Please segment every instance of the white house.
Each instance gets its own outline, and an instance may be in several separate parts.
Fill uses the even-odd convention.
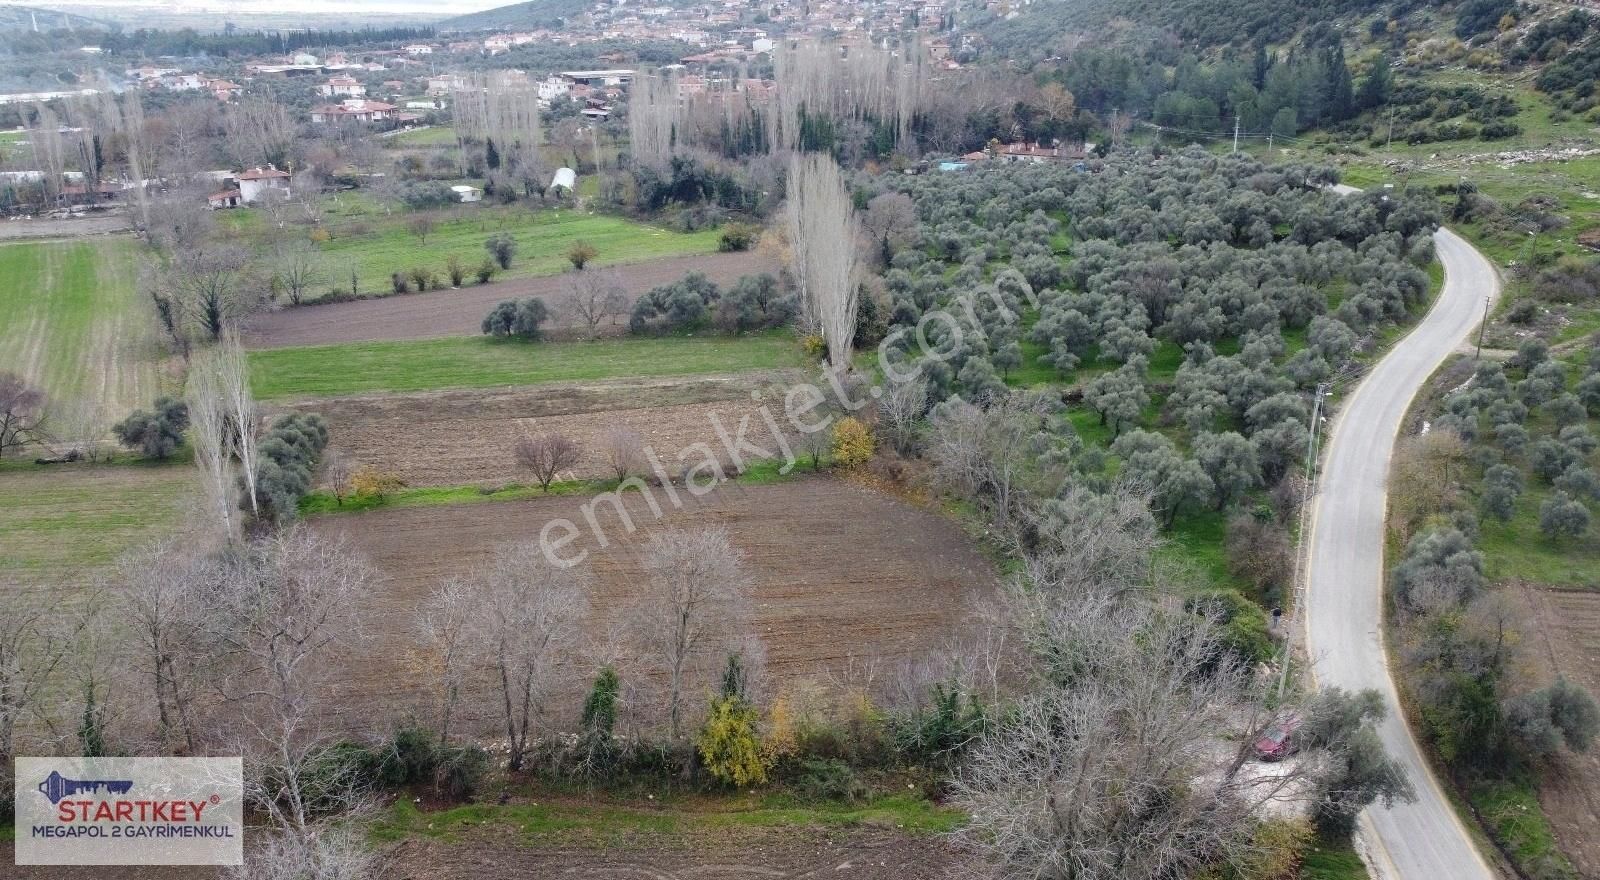
[[[269,195],[279,198],[283,198],[289,195],[290,174],[269,165],[264,168],[258,167],[241,172],[237,176],[239,195],[239,201],[245,204],[254,203]]]
[[[568,80],[556,75],[552,75],[537,84],[538,99],[547,103],[557,98],[570,95],[572,83]]]
[[[395,105],[361,98],[345,98],[340,104],[324,105],[312,108],[311,122],[321,124],[348,120],[365,123],[389,119],[396,109]]]
[[[433,54],[433,47],[429,45],[419,44],[412,44],[404,47],[403,51],[409,56],[421,56]]]
[[[332,76],[326,83],[318,85],[318,93],[326,97],[352,97],[358,98],[366,96],[366,87],[357,80],[352,77],[344,75]]]
[[[455,185],[450,188],[455,194],[459,202],[465,203],[478,202],[482,200],[482,190],[472,186],[471,185]]]
[[[752,39],[751,48],[752,52],[757,53],[769,53],[775,48],[775,42],[770,38],[762,38]]]

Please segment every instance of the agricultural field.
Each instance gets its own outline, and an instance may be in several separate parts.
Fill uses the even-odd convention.
[[[0,586],[33,583],[86,586],[98,570],[129,549],[177,529],[189,515],[195,479],[193,469],[180,463],[161,465],[65,465],[46,467],[8,464],[0,468],[0,554]]]
[[[997,580],[993,565],[975,549],[959,525],[935,512],[837,478],[804,476],[770,483],[728,484],[697,500],[679,489],[680,509],[657,490],[665,516],[659,524],[638,492],[627,493],[627,506],[639,529],[630,536],[603,506],[599,515],[611,545],[604,549],[585,538],[595,582],[588,592],[592,607],[589,635],[598,650],[606,651],[613,625],[624,622],[644,580],[638,548],[655,529],[718,525],[726,528],[750,571],[754,631],[764,640],[769,687],[876,666],[885,677],[893,665],[913,660],[963,634],[974,604],[992,595]],[[558,495],[531,500],[387,509],[313,517],[309,522],[317,532],[343,539],[374,562],[388,578],[363,615],[371,638],[355,648],[334,681],[337,723],[349,727],[378,730],[426,709],[426,673],[394,647],[417,643],[415,608],[445,579],[471,568],[500,544],[536,540],[544,523],[559,517],[582,523],[584,496]],[[552,704],[561,718],[574,713],[588,681],[570,681]],[[488,726],[495,702],[482,692],[462,702],[482,712],[472,723]],[[647,668],[624,643],[610,649],[619,669]],[[855,547],[874,547],[869,555],[843,552]]]
[[[583,325],[568,311],[570,272],[554,276],[516,279],[423,294],[286,308],[253,317],[246,330],[246,345],[257,348],[333,344],[337,343],[478,335],[484,315],[501,301],[537,296],[543,299],[553,315],[543,328],[546,333],[556,337]],[[609,270],[632,299],[654,287],[675,282],[690,272],[703,272],[711,282],[727,287],[741,276],[765,272],[776,273],[778,266],[768,255],[752,251],[654,259]],[[626,315],[598,329],[609,336],[626,330]]]
[[[17,372],[57,402],[91,404],[113,420],[153,397],[158,389],[158,362],[153,323],[135,293],[136,243],[130,238],[96,238],[79,241],[24,242],[0,244],[0,338],[0,370]]]
[[[421,212],[385,212],[363,198],[344,198],[343,223],[337,211],[324,218],[330,239],[320,244],[328,275],[326,286],[309,292],[314,299],[331,288],[349,294],[353,272],[361,294],[382,295],[391,293],[391,274],[425,267],[443,278],[448,258],[456,256],[471,270],[489,257],[483,242],[494,235],[509,235],[517,242],[516,255],[505,277],[554,275],[571,267],[565,254],[575,241],[586,241],[598,250],[595,266],[621,265],[664,257],[716,253],[720,231],[713,229],[685,234],[611,215],[587,213],[569,208],[529,208],[474,204]],[[267,236],[263,216],[253,213],[225,221],[238,230],[262,240]],[[416,234],[409,225],[420,216],[433,220],[433,227],[425,236]]]
[[[469,485],[496,486],[526,478],[511,467],[513,445],[520,437],[552,431],[575,440],[585,455],[565,476],[588,479],[608,476],[601,449],[605,434],[618,427],[634,431],[644,443],[668,457],[696,442],[721,448],[711,420],[716,418],[732,432],[746,416],[755,427],[748,435],[753,443],[766,444],[768,433],[756,411],[750,392],[791,381],[799,371],[769,371],[763,373],[651,380],[631,378],[490,390],[433,392],[407,395],[375,395],[317,400],[299,409],[320,413],[336,427],[331,446],[353,461],[395,474],[412,487]],[[767,397],[780,398],[781,386]]]
[[[681,376],[796,367],[803,363],[802,351],[792,336],[782,333],[742,337],[644,338],[603,339],[589,342],[528,343],[524,341],[468,337],[271,349],[249,352],[252,382],[256,396],[263,400],[345,396],[370,393],[431,391],[458,388],[484,388],[629,377]]]

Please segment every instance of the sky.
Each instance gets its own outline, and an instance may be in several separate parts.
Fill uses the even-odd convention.
[[[287,12],[307,12],[325,15],[342,13],[365,14],[426,14],[444,17],[506,5],[516,0],[408,0],[42,0],[36,6],[92,14],[89,8],[131,10],[152,9],[166,13],[197,14],[281,14]]]

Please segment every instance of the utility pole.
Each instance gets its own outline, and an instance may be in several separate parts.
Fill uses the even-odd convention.
[[[1315,388],[1304,468],[1305,478],[1305,492],[1300,504],[1300,539],[1303,545],[1309,538],[1306,526],[1306,512],[1316,492],[1317,441],[1322,419],[1323,401],[1330,388],[1329,383],[1323,381]],[[1305,549],[1297,554],[1294,580],[1293,611],[1296,618],[1303,613],[1303,583],[1305,576]],[[1278,697],[1280,701],[1286,689],[1292,649],[1292,640],[1287,629],[1283,634],[1284,644],[1278,687]]]
[[[1392,148],[1392,142],[1394,127],[1394,120],[1395,108],[1391,105],[1389,117],[1388,131],[1386,145],[1386,150]]]
[[[1237,153],[1240,133],[1240,116],[1236,113],[1233,140],[1233,153]]]
[[[1485,332],[1487,324],[1489,320],[1490,298],[1485,296],[1484,316],[1480,324],[1480,331],[1478,335],[1477,348],[1475,359],[1481,360]]]

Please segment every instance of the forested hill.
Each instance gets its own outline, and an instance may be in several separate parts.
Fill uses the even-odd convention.
[[[1314,23],[1350,23],[1383,9],[1390,17],[1420,6],[1439,5],[1435,0],[1287,0],[1066,0],[1035,0],[1010,18],[997,17],[980,28],[994,54],[1027,62],[1060,53],[1073,35],[1083,35],[1097,42],[1107,34],[1123,33],[1145,46],[1162,33],[1193,50],[1233,45],[1283,44]]]
[[[475,30],[549,27],[558,26],[568,19],[584,13],[591,5],[589,0],[529,0],[529,2],[518,3],[446,19],[438,24],[439,29],[464,31]]]

